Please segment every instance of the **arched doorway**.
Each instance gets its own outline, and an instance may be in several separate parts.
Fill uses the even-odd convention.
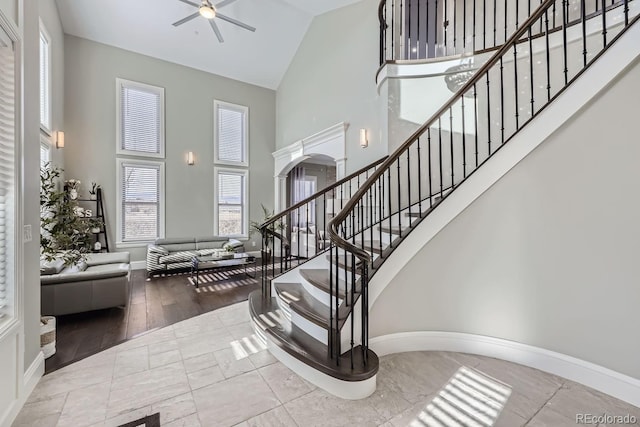
[[[274,175],[275,183],[275,212],[280,212],[288,206],[287,193],[287,176],[298,164],[313,158],[334,162],[335,166],[336,179],[338,180],[345,176],[346,154],[346,131],[348,124],[342,122],[311,136],[298,141],[273,153],[275,164],[275,171]]]

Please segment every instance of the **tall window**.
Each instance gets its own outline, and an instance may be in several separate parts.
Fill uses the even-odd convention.
[[[51,134],[51,124],[52,120],[51,115],[51,45],[50,43],[51,39],[41,22],[40,25],[39,52],[40,65],[39,70],[40,92],[40,121],[41,127],[46,133]]]
[[[50,161],[51,160],[50,151],[50,147],[47,141],[42,138],[41,137],[40,150],[40,169],[44,169]]]
[[[215,163],[237,166],[248,166],[248,107],[214,100],[215,128],[214,142],[215,152]]]
[[[117,79],[117,95],[118,99],[117,124],[117,153],[121,154],[163,158],[165,141],[164,134],[164,89],[146,84],[121,79]]]
[[[16,160],[15,156],[16,102],[15,96],[16,82],[16,66],[14,44],[0,26],[0,331],[5,323],[14,316],[15,290],[15,266],[14,247],[16,233],[14,220],[16,212],[17,202],[15,198]]]
[[[164,235],[164,164],[160,162],[118,159],[119,209],[117,220],[119,243],[137,243],[148,242]]]
[[[247,191],[248,171],[239,169],[232,169],[214,168],[215,178],[215,194],[214,233],[219,236],[248,237]]]

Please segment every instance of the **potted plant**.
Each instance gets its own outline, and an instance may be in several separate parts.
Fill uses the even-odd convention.
[[[89,191],[89,196],[90,200],[97,200],[97,189],[101,187],[94,182],[91,183],[91,188]]]
[[[65,187],[69,193],[69,197],[74,200],[78,198],[79,186],[80,188],[81,180],[71,179],[66,181],[65,182]]]
[[[41,233],[40,242],[42,258],[49,262],[55,259],[62,259],[65,265],[69,266],[85,260],[91,250],[92,236],[91,230],[92,226],[91,220],[83,216],[78,216],[78,200],[73,198],[69,188],[77,190],[80,180],[68,180],[63,191],[59,191],[58,181],[63,170],[59,168],[52,168],[47,166],[41,170],[40,206],[41,226]],[[68,187],[70,182],[73,187]]]
[[[90,218],[88,221],[91,233],[96,234],[100,233],[103,225],[101,219],[97,218]]]
[[[250,235],[263,232],[260,227],[274,216],[274,212],[269,210],[262,203],[261,206],[264,217],[260,220],[252,220],[250,223]],[[261,250],[263,263],[269,262],[271,258],[271,254],[274,243],[274,238],[273,234],[267,232],[267,233],[262,234],[263,245]],[[281,220],[277,220],[268,228],[272,231],[278,232],[284,230],[285,226]]]

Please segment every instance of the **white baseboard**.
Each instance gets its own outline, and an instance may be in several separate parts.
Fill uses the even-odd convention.
[[[43,353],[40,351],[32,363],[23,375],[23,383],[21,387],[19,387],[19,393],[17,397],[11,404],[7,411],[0,418],[0,426],[10,426],[13,422],[26,402],[28,398],[35,388],[44,373],[45,367],[45,361]]]
[[[26,371],[24,375],[23,384],[23,389],[22,389],[25,401],[32,392],[39,381],[44,374],[45,368],[45,360],[44,355],[42,351],[40,351],[33,362]]]
[[[592,363],[563,354],[532,346],[502,339],[470,334],[450,332],[436,332],[425,331],[398,333],[371,338],[369,343],[370,347],[379,356],[395,353],[414,351],[448,351],[469,353],[501,359],[538,369],[582,384],[634,405],[640,407],[640,380]]]
[[[132,270],[145,270],[146,268],[146,261],[131,261],[130,264]]]

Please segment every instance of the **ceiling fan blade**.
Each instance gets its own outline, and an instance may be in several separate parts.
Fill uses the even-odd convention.
[[[195,12],[195,13],[184,18],[172,24],[172,25],[176,27],[185,23],[199,16],[200,14],[199,12]]]
[[[223,7],[227,5],[236,1],[237,0],[224,0],[214,6],[216,7],[214,8],[218,9]]]
[[[256,28],[253,27],[231,18],[216,12],[216,17],[228,22],[234,24],[250,31],[255,32]]]
[[[199,8],[201,5],[188,0],[177,0],[182,2]]]
[[[213,19],[209,20],[208,20],[210,24],[220,43],[223,43],[224,41],[224,40],[219,29],[217,25],[214,21]]]

